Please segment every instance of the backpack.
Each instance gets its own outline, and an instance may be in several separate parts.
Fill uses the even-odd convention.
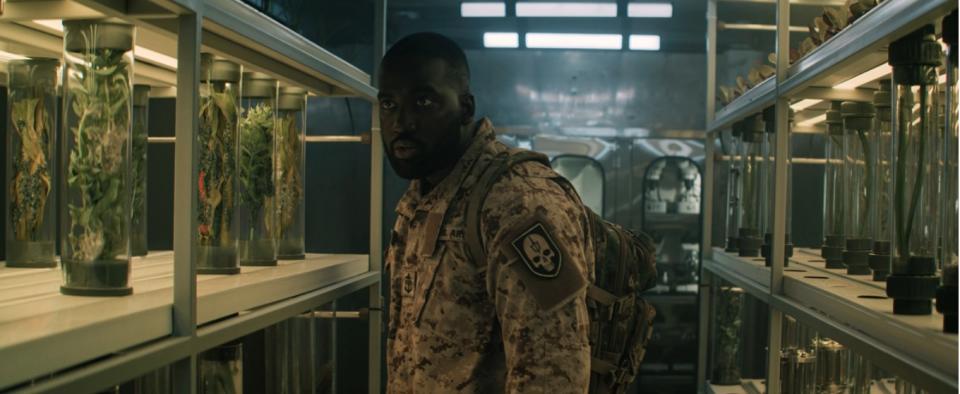
[[[650,238],[643,234],[636,234],[602,218],[585,206],[591,226],[595,250],[595,281],[588,286],[587,303],[590,315],[591,372],[590,393],[624,393],[635,378],[652,334],[652,324],[656,313],[654,307],[641,297],[642,292],[653,287],[657,277],[655,265],[655,249]],[[518,149],[511,149],[494,158],[478,179],[467,203],[466,238],[468,250],[473,257],[482,261],[486,258],[480,233],[480,211],[484,200],[495,182],[515,165],[528,161],[536,161],[549,166],[549,159],[544,154]],[[575,192],[572,185],[564,178],[557,179],[568,192]]]

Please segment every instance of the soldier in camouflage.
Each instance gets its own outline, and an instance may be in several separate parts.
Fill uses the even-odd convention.
[[[471,189],[494,156],[508,148],[496,140],[493,126],[488,119],[474,120],[475,103],[468,86],[469,72],[463,51],[449,39],[429,32],[408,36],[394,45],[382,60],[379,99],[380,119],[385,149],[392,167],[402,177],[413,181],[395,209],[398,214],[386,255],[390,292],[387,350],[387,393],[508,392],[586,393],[590,378],[589,320],[584,289],[592,279],[593,249],[586,211],[575,192],[554,179],[560,176],[543,163],[529,161],[518,164],[492,185],[480,211],[480,232],[487,258],[482,262],[470,258],[465,241],[466,206]]]

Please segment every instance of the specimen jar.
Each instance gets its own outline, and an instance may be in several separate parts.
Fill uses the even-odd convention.
[[[940,64],[941,48],[935,38],[933,25],[927,25],[889,45],[889,62],[893,68],[894,121],[893,138],[894,193],[893,200],[893,236],[890,274],[887,278],[887,295],[893,299],[893,313],[926,315],[932,313],[931,304],[940,279],[936,276],[939,238],[941,205],[938,184],[940,180],[940,141],[943,129],[937,124],[936,88],[937,84],[936,67]]]
[[[764,143],[767,157],[766,166],[767,192],[767,213],[766,222],[767,230],[764,234],[764,242],[761,252],[767,266],[772,265],[772,252],[773,228],[776,180],[775,173],[775,157],[781,153],[776,151],[776,128],[775,107],[769,107],[763,111],[763,118],[765,125]],[[794,114],[792,110],[788,110],[788,139],[787,148],[784,154],[786,158],[786,179],[787,185],[785,211],[784,267],[789,266],[789,259],[793,254],[793,245],[790,238],[790,234],[792,223],[792,143],[789,134],[793,125]]]
[[[826,268],[845,268],[843,264],[843,250],[845,245],[844,224],[842,206],[845,188],[843,173],[843,162],[844,132],[840,101],[831,101],[831,107],[826,113],[826,125],[824,179],[824,200],[823,229],[824,243],[822,247],[822,256],[826,260]]]
[[[276,152],[277,156],[275,172],[276,185],[275,198],[277,221],[277,254],[279,259],[304,259],[305,210],[304,201],[305,143],[307,92],[303,89],[294,87],[281,87],[277,105],[278,113],[276,140]]]
[[[841,107],[844,129],[844,160],[843,164],[845,192],[843,196],[844,229],[846,237],[843,261],[847,268],[847,273],[853,275],[870,275],[868,258],[872,247],[872,231],[870,216],[871,207],[876,198],[874,183],[875,162],[872,142],[875,138],[874,128],[875,108],[872,103],[849,101],[844,101]]]
[[[64,282],[60,292],[71,295],[113,296],[132,294],[132,288],[128,286],[130,271],[129,242],[131,185],[129,171],[131,128],[134,27],[110,20],[64,20],[64,110],[61,185],[61,261]]]
[[[646,212],[651,213],[667,213],[668,209],[668,204],[662,197],[660,191],[660,182],[662,174],[666,161],[659,161],[652,164],[650,169],[646,173],[644,181],[645,194],[644,203]]]
[[[846,347],[831,339],[825,338],[820,338],[815,340],[816,368],[817,393],[835,393],[839,394],[845,392],[849,378],[849,366],[850,351]]]
[[[197,377],[197,393],[202,394],[234,394],[242,392],[243,384],[242,344],[238,341],[234,341],[203,352],[197,359],[197,366],[198,370]]]
[[[873,175],[874,197],[870,205],[871,213],[873,247],[868,259],[869,265],[872,272],[874,281],[885,281],[887,276],[890,262],[890,252],[892,225],[891,214],[893,190],[892,143],[891,82],[888,78],[879,81],[880,89],[874,93],[873,101],[876,111],[876,120],[874,137],[872,141],[873,161],[874,170]]]
[[[237,259],[234,225],[236,202],[236,182],[238,137],[238,105],[241,71],[239,64],[204,53],[201,58],[199,125],[197,140],[199,147],[197,213],[197,274],[235,274],[240,272]]]
[[[958,240],[960,236],[958,232],[958,218],[960,214],[958,207],[958,158],[958,131],[958,107],[958,100],[960,96],[958,88],[957,29],[957,11],[955,10],[943,20],[943,40],[947,45],[946,68],[946,83],[943,87],[945,99],[943,150],[943,160],[944,166],[942,202],[942,215],[944,219],[942,225],[942,255],[941,268],[958,262]]]
[[[740,162],[739,158],[741,138],[742,121],[734,123],[730,132],[730,143],[725,150],[729,157],[728,164],[726,226],[727,242],[725,250],[728,252],[737,252],[739,248],[739,239],[737,234],[739,229],[740,181]]]
[[[740,366],[740,344],[742,319],[741,314],[744,298],[744,292],[742,288],[726,286],[714,286],[715,293],[713,309],[713,337],[711,375],[710,380],[712,384],[723,385],[734,385],[739,384],[741,379]]]
[[[11,60],[7,66],[7,109],[6,170],[7,187],[6,224],[6,267],[47,268],[56,266],[55,254],[56,226],[54,189],[57,116],[59,68],[60,62],[56,59],[35,58],[23,60]]]
[[[274,173],[275,159],[274,131],[276,127],[276,109],[278,89],[278,83],[268,75],[256,72],[244,72],[241,84],[241,107],[239,126],[238,189],[238,206],[236,216],[239,261],[241,265],[262,266],[277,265],[276,240],[276,213],[274,202],[275,190]]]
[[[131,156],[132,165],[131,172],[131,218],[130,251],[132,256],[145,256],[147,252],[147,170],[148,130],[148,112],[150,85],[135,85],[133,98]]]
[[[759,257],[762,244],[762,236],[765,224],[762,200],[765,193],[765,180],[762,166],[765,159],[762,150],[763,146],[764,124],[760,114],[747,118],[742,129],[741,160],[741,208],[740,227],[738,232],[739,242],[739,255],[745,257]]]

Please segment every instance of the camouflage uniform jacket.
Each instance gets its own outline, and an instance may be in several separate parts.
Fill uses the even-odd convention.
[[[552,179],[560,176],[539,161],[518,164],[493,184],[480,212],[480,232],[488,261],[471,261],[465,241],[466,206],[471,187],[496,154],[509,148],[497,141],[489,119],[478,121],[474,141],[449,175],[425,195],[420,193],[420,181],[413,180],[396,208],[398,215],[385,258],[390,278],[390,303],[387,342],[388,393],[428,393],[469,392],[476,393],[523,392],[586,393],[590,372],[589,321],[585,298],[586,286],[593,276],[593,248],[585,209],[574,191]]]

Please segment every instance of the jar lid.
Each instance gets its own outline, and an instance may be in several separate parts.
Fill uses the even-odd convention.
[[[876,110],[872,102],[843,101],[841,105],[841,113],[844,118],[872,118],[875,116]]]
[[[273,79],[248,79],[244,78],[241,85],[241,97],[250,98],[272,98],[276,96],[277,92],[277,81]],[[244,73],[245,78],[247,73]]]
[[[201,53],[201,73],[200,80],[206,82],[233,82],[235,83],[240,81],[241,71],[240,65],[236,63],[209,53]]]
[[[879,81],[880,90],[874,92],[873,99],[873,103],[875,107],[882,108],[887,108],[891,107],[891,79],[883,79]]]

